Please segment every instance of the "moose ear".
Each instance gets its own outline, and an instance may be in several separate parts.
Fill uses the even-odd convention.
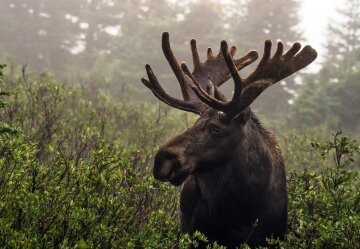
[[[249,107],[247,108],[233,118],[236,121],[241,124],[246,124],[249,119],[251,115],[251,112]]]

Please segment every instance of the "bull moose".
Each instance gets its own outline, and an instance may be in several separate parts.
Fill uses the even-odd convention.
[[[191,73],[184,62],[179,65],[170,47],[169,33],[164,32],[162,36],[162,49],[180,85],[183,101],[167,94],[158,81],[150,66],[146,65],[148,79],[142,78],[143,84],[150,89],[158,99],[173,107],[200,115],[199,119],[182,134],[176,136],[160,148],[154,159],[153,175],[158,180],[168,182],[176,186],[181,186],[180,208],[181,230],[190,234],[197,230],[205,234],[210,241],[215,241],[229,248],[234,248],[245,242],[252,247],[266,245],[266,237],[282,238],[285,234],[287,221],[287,199],[286,178],[283,159],[276,139],[260,122],[250,109],[250,105],[265,89],[308,65],[316,59],[318,53],[310,46],[305,46],[300,52],[301,44],[295,43],[285,54],[283,42],[278,42],[276,52],[271,56],[272,41],[265,41],[263,56],[255,70],[246,78],[241,78],[238,71],[255,61],[259,55],[255,50],[238,59],[233,58],[237,47],[233,46],[229,49],[226,41],[222,41],[220,51],[216,56],[210,47],[207,52],[207,59],[204,63],[200,61],[195,39],[190,42],[194,68]],[[229,102],[218,88],[232,77],[234,84],[234,93]]]

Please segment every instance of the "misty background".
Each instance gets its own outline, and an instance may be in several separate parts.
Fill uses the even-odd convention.
[[[172,48],[178,60],[183,60],[191,65],[191,55],[189,41],[193,38],[197,39],[200,54],[204,60],[207,47],[212,47],[215,51],[219,49],[220,40],[225,40],[238,47],[237,58],[251,49],[257,49],[261,55],[264,42],[268,38],[275,42],[282,39],[288,49],[295,41],[299,41],[304,45],[309,44],[319,51],[319,57],[316,63],[270,88],[255,101],[252,109],[265,119],[275,121],[280,119],[288,126],[301,129],[323,124],[332,129],[340,129],[348,131],[357,131],[360,118],[360,103],[359,99],[360,87],[360,0],[327,1],[267,0],[218,1],[208,0],[179,1],[173,0],[67,0],[60,1],[42,0],[1,0],[0,5],[0,55],[9,66],[8,70],[19,70],[25,65],[27,71],[54,74],[59,81],[71,84],[80,84],[85,88],[108,91],[114,99],[128,98],[133,101],[149,101],[154,103],[158,100],[141,84],[140,79],[146,75],[144,65],[150,64],[166,90],[176,96],[180,96],[179,86],[161,51],[161,32],[169,31]],[[233,86],[229,81],[222,90],[230,96]],[[250,72],[250,67],[240,74],[244,76]]]
[[[212,47],[214,52],[219,51],[221,39],[238,47],[235,57],[239,58],[253,48],[262,55],[265,40],[283,40],[286,51],[295,42],[314,47],[319,55],[316,61],[303,70],[267,89],[251,106],[261,122],[276,136],[286,168],[289,214],[286,237],[280,241],[271,238],[274,247],[303,249],[320,248],[358,249],[360,238],[360,155],[359,137],[360,105],[360,0],[142,0],[0,0],[0,244],[2,248],[181,248],[192,248],[203,236],[196,233],[192,236],[180,233],[179,214],[179,191],[169,184],[158,181],[153,176],[154,158],[160,146],[190,126],[198,116],[171,107],[159,101],[141,82],[141,77],[146,77],[145,64],[150,64],[164,87],[171,95],[180,97],[180,88],[161,50],[161,33],[168,30],[173,51],[179,61],[186,60],[191,70],[192,62],[189,40],[197,38],[200,57],[205,61],[207,48]],[[234,83],[230,80],[220,88],[229,97],[232,93]],[[240,71],[241,77],[246,77],[258,62]],[[250,237],[258,226],[256,221],[251,227]],[[217,249],[221,247],[214,245],[208,248]]]

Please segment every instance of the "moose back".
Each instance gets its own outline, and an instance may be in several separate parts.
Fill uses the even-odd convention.
[[[266,245],[266,237],[282,238],[286,232],[287,214],[287,195],[284,163],[275,137],[265,129],[250,109],[250,105],[265,89],[308,65],[316,59],[317,53],[312,47],[306,46],[301,50],[301,45],[297,42],[284,54],[283,43],[278,42],[276,52],[271,56],[271,41],[265,41],[263,56],[255,70],[245,79],[241,78],[238,71],[255,61],[259,55],[255,50],[238,59],[234,59],[236,46],[229,48],[226,42],[222,40],[220,52],[215,56],[209,47],[207,54],[207,61],[200,62],[195,39],[190,42],[194,68],[191,73],[185,63],[178,63],[170,47],[169,35],[166,31],[162,37],[162,49],[179,83],[184,100],[177,99],[167,94],[158,81],[150,66],[146,65],[148,79],[142,79],[143,84],[151,90],[158,99],[173,107],[198,114],[200,116],[194,125],[162,146],[155,157],[153,173],[155,178],[181,187],[180,208],[181,228],[183,232],[192,233],[197,230],[205,234],[210,242],[215,241],[229,248],[234,248],[245,242],[252,247]],[[233,97],[228,102],[218,88],[231,77],[235,83]]]

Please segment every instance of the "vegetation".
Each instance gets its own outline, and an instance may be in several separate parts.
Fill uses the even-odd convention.
[[[9,127],[0,136],[0,244],[6,248],[170,248],[176,245],[180,248],[186,248],[200,240],[207,240],[199,233],[193,237],[179,234],[178,213],[178,195],[176,190],[167,184],[155,181],[151,174],[152,156],[156,150],[156,146],[175,133],[185,128],[195,118],[184,113],[170,111],[162,106],[153,106],[139,102],[129,103],[116,101],[102,92],[90,93],[80,87],[61,85],[48,75],[7,75],[0,88],[12,93],[6,99],[1,110],[2,127]],[[284,248],[356,248],[360,238],[358,232],[360,228],[360,208],[359,179],[356,172],[349,170],[356,167],[355,156],[359,148],[355,141],[339,133],[334,134],[333,140],[325,143],[311,143],[309,138],[290,133],[281,137],[284,155],[289,168],[298,168],[288,172],[289,196],[289,233],[285,241],[270,241]],[[335,163],[321,160],[334,151]],[[321,153],[317,157],[315,149]],[[221,248],[217,244],[212,248]],[[309,148],[302,148],[307,143]]]
[[[8,65],[0,64],[0,248],[189,248],[206,239],[201,233],[180,235],[178,216],[178,191],[167,184],[155,181],[152,175],[153,156],[159,145],[192,124],[196,117],[187,113],[173,110],[161,104],[153,104],[154,99],[142,92],[139,80],[144,75],[143,64],[152,64],[164,86],[176,95],[170,68],[161,62],[160,33],[165,30],[175,33],[172,39],[173,48],[178,58],[190,61],[190,50],[183,44],[194,37],[199,39],[199,50],[204,55],[208,45],[217,50],[221,38],[233,41],[242,53],[254,46],[261,51],[262,41],[268,37],[291,42],[302,38],[297,26],[299,1],[277,1],[281,6],[276,5],[273,1],[232,1],[228,6],[209,0],[187,1],[149,0],[79,1],[65,0],[58,3],[46,1],[2,0],[0,4],[0,55]],[[299,82],[291,79],[266,93],[254,107],[263,122],[277,135],[288,171],[289,211],[288,234],[282,242],[270,237],[268,242],[282,248],[360,248],[360,214],[359,143],[353,138],[358,138],[360,114],[358,93],[360,76],[359,53],[359,1],[347,0],[342,11],[344,17],[329,28],[328,54],[318,74],[299,75]],[[27,72],[28,67],[42,72]],[[215,244],[208,247],[218,249],[222,247]],[[344,130],[333,134],[329,131]],[[293,104],[287,104],[292,97]]]
[[[297,93],[294,103],[291,108],[291,113],[289,116],[289,125],[293,127],[304,129],[322,123],[327,123],[329,127],[336,130],[340,129],[348,131],[359,132],[358,121],[360,117],[359,108],[355,108],[360,105],[358,94],[360,90],[359,86],[360,76],[360,65],[359,61],[360,55],[360,6],[358,1],[354,0],[348,0],[339,12],[343,21],[333,22],[328,31],[328,36],[332,38],[328,40],[326,57],[322,68],[318,74],[305,77],[303,85]]]
[[[140,244],[147,248],[166,247],[175,241],[177,233],[176,217],[167,214],[176,212],[177,199],[173,189],[166,185],[157,183],[149,173],[150,159],[154,149],[152,145],[164,135],[162,115],[166,114],[167,110],[150,107],[141,103],[128,106],[123,103],[111,103],[100,92],[92,99],[85,99],[85,94],[78,88],[72,88],[54,83],[50,77],[44,75],[30,80],[21,77],[10,79],[13,94],[6,107],[2,109],[1,116],[4,122],[14,127],[19,127],[20,132],[15,134],[2,133],[0,139],[0,177],[1,191],[0,244],[8,248],[66,248],[71,247],[132,248]],[[170,113],[165,127],[175,127],[180,122]],[[144,130],[141,133],[122,128],[124,127]],[[157,114],[159,119],[153,121]]]
[[[316,174],[310,170],[305,170],[302,172],[292,172],[288,174],[289,186],[289,233],[284,241],[279,243],[282,248],[357,248],[360,237],[358,233],[360,226],[360,195],[358,190],[360,185],[358,173],[349,170],[353,165],[355,152],[359,152],[359,145],[348,136],[344,136],[341,132],[336,132],[333,136],[332,140],[322,143],[312,143],[312,146],[320,152],[320,156],[325,159],[331,152],[334,160],[332,166]]]

